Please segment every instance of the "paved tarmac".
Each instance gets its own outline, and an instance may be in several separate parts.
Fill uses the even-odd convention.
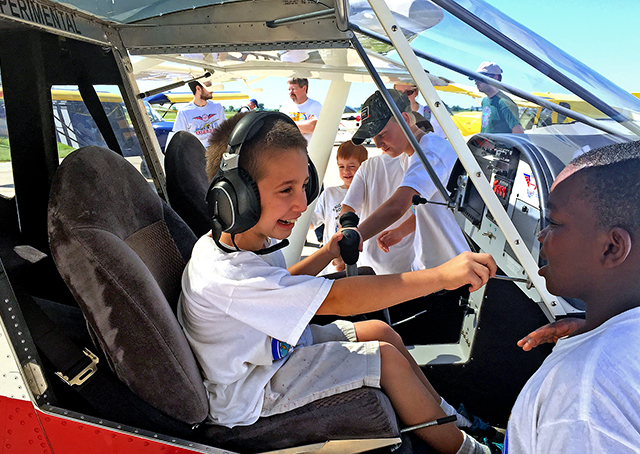
[[[0,195],[7,197],[11,197],[14,195],[13,180],[11,164],[10,162],[0,162]]]

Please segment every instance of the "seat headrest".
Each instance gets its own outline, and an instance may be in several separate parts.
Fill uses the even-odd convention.
[[[165,158],[165,166],[167,181],[167,192],[171,206],[185,221],[199,238],[211,229],[211,222],[207,213],[206,198],[209,182],[206,173],[206,150],[198,138],[186,131],[178,131],[172,138],[166,149]]]
[[[65,158],[54,177],[50,195],[48,214],[49,241],[56,266],[76,299],[98,343],[118,377],[143,399],[168,415],[187,423],[202,422],[208,414],[208,403],[198,366],[171,306],[175,305],[180,289],[180,277],[196,238],[183,221],[164,203],[138,171],[122,157],[107,149],[93,146],[79,149]]]

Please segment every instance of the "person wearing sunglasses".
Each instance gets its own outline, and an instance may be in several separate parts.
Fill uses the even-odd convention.
[[[431,109],[426,105],[422,105],[417,102],[417,97],[420,92],[415,84],[400,82],[396,82],[393,88],[403,93],[408,97],[411,104],[411,110],[418,113],[430,122],[434,133],[446,139],[446,136],[435,117],[431,113]]]

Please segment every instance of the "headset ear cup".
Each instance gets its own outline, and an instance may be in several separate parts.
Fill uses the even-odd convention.
[[[220,176],[220,171],[210,185],[206,199],[208,215],[211,220],[212,230],[219,233],[225,231],[233,225],[237,216],[236,209],[236,197],[235,190],[231,184],[224,177]]]
[[[213,180],[207,194],[207,200],[208,212],[213,226],[216,221],[224,232],[232,234],[242,233],[255,225],[260,217],[260,199],[257,185],[245,169],[236,168],[228,171],[221,171]]]
[[[238,167],[234,173],[233,178],[239,180],[233,184],[236,188],[238,215],[234,228],[228,232],[232,234],[244,232],[257,224],[260,218],[261,212],[261,208],[259,190],[257,184],[246,170]]]
[[[314,164],[310,158],[308,158],[308,169],[309,179],[308,183],[306,187],[306,192],[307,204],[309,204],[315,200],[319,196],[320,188],[320,184],[318,175],[317,170]]]
[[[261,212],[260,198],[258,186],[246,170],[239,167],[239,156],[244,143],[253,139],[263,126],[268,117],[275,117],[274,121],[278,120],[287,122],[296,127],[296,123],[287,115],[281,112],[255,111],[247,114],[239,120],[231,133],[228,143],[227,152],[223,156],[219,171],[210,184],[206,199],[213,232],[225,232],[231,234],[241,233],[253,227],[258,223]],[[320,184],[317,171],[312,161],[308,159],[309,182],[306,187],[305,194],[309,203],[316,199],[320,191]]]

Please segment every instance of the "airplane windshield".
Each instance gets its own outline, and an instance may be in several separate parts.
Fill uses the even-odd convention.
[[[579,99],[566,88],[535,69],[506,49],[443,9],[427,1],[390,3],[393,14],[414,48],[439,57],[455,65],[474,72],[482,61],[494,61],[503,69],[503,83],[547,99],[552,95],[569,95],[567,99],[556,99],[556,104]],[[589,68],[532,31],[514,21],[482,0],[459,0],[452,6],[460,6],[531,53],[536,58],[547,64],[602,101],[630,118],[638,120],[640,111],[640,100]],[[362,28],[383,34],[382,28],[366,1],[351,2],[350,20]],[[465,85],[474,85],[467,77],[453,71],[439,67],[432,63],[423,63],[423,67],[433,73]],[[592,110],[587,115],[593,118],[608,118],[601,112],[586,108],[576,110]],[[409,14],[414,19],[413,10],[421,11],[420,20],[406,20]],[[391,48],[386,54],[394,60],[399,58]],[[436,1],[445,5],[453,2],[449,0]]]

